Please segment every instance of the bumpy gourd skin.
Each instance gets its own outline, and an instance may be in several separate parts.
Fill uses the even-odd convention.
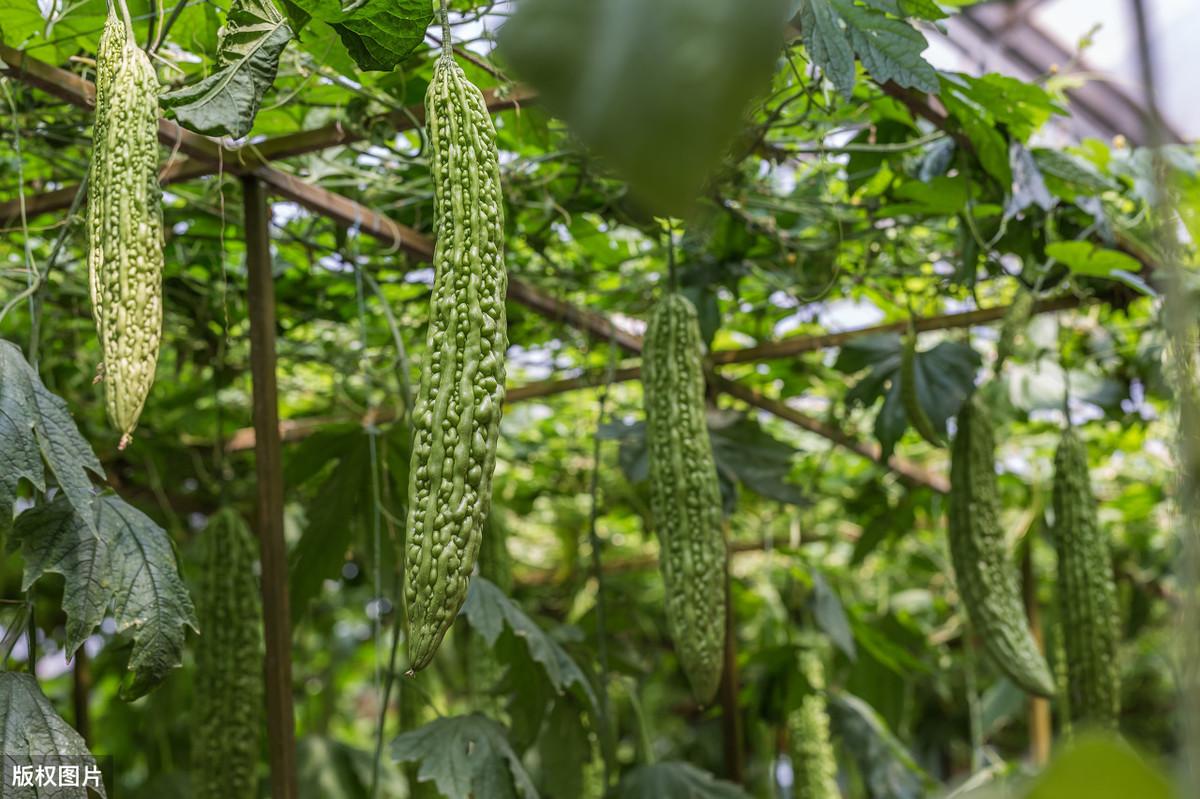
[[[1014,298],[1002,321],[997,347],[997,356],[994,369],[997,373],[1006,360],[1014,353],[1018,336],[1024,333],[1031,317],[1035,302],[1033,294],[1022,288]]]
[[[830,736],[830,723],[824,695],[825,687],[824,669],[818,651],[812,648],[803,648],[798,655],[798,667],[811,689],[803,697],[799,706],[789,713],[787,723],[795,787],[794,795],[802,799],[838,799],[841,795],[836,783],[837,767]]]
[[[161,191],[158,179],[158,83],[154,68],[114,9],[110,9],[97,54],[97,98],[88,194],[89,275],[92,307],[104,357],[97,377],[104,380],[108,415],[113,425],[122,433],[121,448],[128,444],[154,380],[161,335],[163,254]]]
[[[427,341],[427,360],[413,414],[414,441],[410,477],[406,596],[409,626],[408,647],[411,670],[426,667],[465,600],[489,507],[505,380],[504,356],[507,345],[505,306],[507,278],[503,260],[503,229],[501,189],[494,129],[482,95],[447,53],[438,58],[426,97],[426,115],[434,182],[436,222],[435,276]]]
[[[1090,484],[1085,445],[1071,428],[1063,432],[1055,457],[1055,475],[1053,493],[1055,543],[1058,555],[1058,588],[1067,674],[1070,716],[1073,721],[1113,728],[1117,726],[1120,703],[1120,688],[1117,655],[1119,629],[1117,605],[1108,541],[1096,518],[1096,503]]]
[[[240,514],[230,508],[219,512],[210,520],[203,533],[204,562],[199,597],[201,632],[197,647],[196,724],[193,740],[193,771],[196,799],[254,799],[257,795],[257,769],[260,731],[263,725],[263,649],[260,595],[254,572],[256,546],[251,533]]]
[[[726,611],[725,596],[727,555],[722,523],[722,505],[717,473],[706,424],[701,339],[695,307],[680,294],[669,294],[656,306],[647,328],[643,364],[644,399],[647,423],[652,512],[660,543],[660,563],[665,585],[668,628],[695,697],[703,703],[712,700],[722,674]]]
[[[951,489],[949,497],[948,536],[957,587],[970,620],[990,657],[1019,687],[1033,694],[1049,697],[1056,693],[1053,678],[1027,624],[1014,570],[1007,552],[1000,520],[994,457],[994,435],[991,414],[976,391],[959,412],[957,432],[951,450]]]

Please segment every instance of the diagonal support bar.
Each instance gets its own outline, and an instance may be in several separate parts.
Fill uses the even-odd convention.
[[[259,170],[273,161],[363,141],[371,129],[383,126],[398,133],[420,126],[424,119],[424,105],[415,105],[408,108],[370,117],[353,130],[335,122],[317,129],[283,135],[236,147],[226,147],[216,140],[190,132],[170,120],[162,119],[159,124],[159,142],[186,156],[166,164],[159,177],[164,186],[222,172],[233,175],[254,174],[272,184]],[[41,61],[0,42],[0,60],[5,66],[1,72],[78,107],[93,108],[95,100],[94,84],[72,73]],[[485,102],[493,114],[536,102],[536,93],[525,87],[518,86],[506,91],[492,89],[485,92]],[[69,186],[42,193],[26,199],[26,209],[30,216],[69,208],[77,186]],[[17,202],[0,203],[0,226],[11,225],[18,212]]]

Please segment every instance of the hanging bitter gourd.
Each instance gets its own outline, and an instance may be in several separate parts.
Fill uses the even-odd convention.
[[[1001,525],[994,456],[994,431],[990,413],[977,390],[964,404],[958,416],[958,428],[951,448],[951,486],[948,503],[948,538],[957,587],[968,616],[986,651],[998,667],[1023,690],[1042,696],[1054,696],[1054,681],[1027,623],[1017,584],[1015,570],[1008,555]]]
[[[1120,702],[1117,656],[1119,630],[1116,597],[1108,540],[1097,519],[1095,498],[1091,490],[1085,444],[1069,426],[1062,434],[1055,457],[1055,474],[1053,490],[1054,536],[1058,560],[1058,590],[1067,673],[1070,712],[1072,721],[1113,728],[1117,723]]]
[[[916,349],[917,339],[916,330],[910,322],[907,334],[902,344],[900,371],[900,393],[907,419],[920,436],[935,446],[943,446],[942,436],[933,425],[920,401],[917,389]]]
[[[646,329],[643,374],[652,511],[660,545],[660,564],[665,584],[668,627],[683,669],[699,702],[712,699],[722,674],[726,608],[726,552],[718,478],[706,423],[701,338],[696,309],[682,294],[670,293],[657,304]]]
[[[1014,353],[1018,337],[1023,335],[1031,317],[1035,302],[1033,293],[1021,287],[1006,312],[1001,324],[994,371],[998,373],[1006,360]]]
[[[96,108],[88,191],[88,259],[91,302],[103,357],[96,378],[104,381],[108,418],[122,434],[120,448],[128,444],[154,380],[162,329],[163,246],[161,192],[158,177],[158,80],[148,57],[136,44],[127,11],[123,5],[121,17],[111,3],[97,53]]]
[[[483,98],[454,60],[447,40],[443,54],[438,58],[426,97],[426,118],[433,175],[436,222],[435,274],[427,340],[427,357],[413,414],[413,453],[411,462],[406,563],[409,662],[413,671],[426,667],[465,600],[491,498],[491,486],[504,392],[506,336],[505,296],[508,282],[503,259],[502,199],[495,132]]]
[[[830,722],[826,706],[824,669],[819,652],[815,647],[807,646],[800,650],[798,657],[798,668],[807,685],[799,705],[788,714],[787,725],[795,788],[792,794],[801,799],[838,799],[840,792],[836,784],[837,767],[830,735]]]
[[[263,724],[263,648],[260,595],[254,569],[256,554],[255,540],[239,512],[225,508],[211,518],[202,535],[204,561],[199,596],[201,632],[197,647],[196,724],[193,740],[193,775],[196,799],[254,799],[257,795],[257,771],[260,732]]]

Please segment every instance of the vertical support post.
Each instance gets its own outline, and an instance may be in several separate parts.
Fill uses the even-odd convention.
[[[739,785],[745,785],[744,744],[738,695],[740,683],[737,668],[736,643],[736,628],[731,591],[732,578],[729,574],[730,560],[727,556],[726,573],[726,624],[724,654],[724,665],[718,691],[718,696],[722,709],[721,719],[724,761],[724,778]]]
[[[1051,709],[1049,700],[1041,697],[1031,696],[1029,700],[1028,723],[1028,732],[1031,762],[1038,767],[1043,766],[1049,761],[1051,748],[1052,728]],[[1041,651],[1045,652],[1044,633],[1041,621],[1041,615],[1037,600],[1037,586],[1032,560],[1032,540],[1027,538],[1022,559],[1023,598],[1030,629]]]
[[[73,689],[72,694],[75,728],[86,744],[91,742],[89,705],[92,681],[88,657],[85,648],[80,648],[75,654],[73,661],[72,676]]]
[[[295,763],[295,738],[292,689],[290,610],[283,519],[283,485],[281,443],[279,437],[275,339],[275,300],[269,237],[270,212],[263,184],[251,175],[242,178],[248,275],[248,295],[257,485],[256,526],[260,544],[265,643],[265,687],[271,794],[273,799],[296,799],[298,791]]]

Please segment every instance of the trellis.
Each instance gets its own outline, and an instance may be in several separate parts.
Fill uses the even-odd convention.
[[[166,119],[159,120],[159,139],[173,154],[160,176],[164,185],[220,173],[238,176],[243,184],[253,396],[253,428],[236,432],[227,445],[230,450],[255,450],[257,481],[256,527],[260,538],[266,655],[269,755],[273,797],[294,799],[297,791],[290,649],[291,635],[283,512],[282,442],[299,439],[334,419],[279,421],[275,365],[275,300],[269,248],[270,194],[289,200],[344,227],[354,228],[423,262],[432,259],[433,244],[429,238],[351,199],[306,182],[273,166],[274,161],[363,140],[363,131],[381,125],[400,132],[421,125],[425,110],[418,106],[369,118],[357,131],[335,124],[267,139],[256,144],[232,147],[189,131]],[[864,335],[902,332],[910,323],[903,321],[842,332],[795,337],[746,348],[711,352],[709,380],[713,389],[784,420],[893,471],[904,484],[946,492],[946,479],[896,455],[883,459],[879,446],[859,439],[716,371],[719,366],[790,357],[837,346]],[[557,298],[515,276],[509,276],[509,299],[548,319],[563,322],[636,357],[642,351],[642,339],[601,314]],[[94,106],[95,89],[91,82],[0,43],[4,74],[83,109]],[[0,225],[8,225],[22,210],[27,216],[67,209],[80,189],[68,186],[0,205]],[[506,402],[513,403],[602,385],[606,378],[598,371],[569,378],[534,382],[509,388]],[[880,87],[918,116],[946,130],[970,148],[970,143],[953,130],[934,99],[889,83]],[[993,308],[913,320],[918,332],[986,324],[1002,317],[1006,307]],[[484,93],[489,108],[494,114],[537,101],[533,91],[520,87]],[[1035,312],[1050,312],[1079,306],[1079,298],[1066,297],[1040,302]],[[640,366],[625,366],[610,376],[614,382],[639,379]]]

